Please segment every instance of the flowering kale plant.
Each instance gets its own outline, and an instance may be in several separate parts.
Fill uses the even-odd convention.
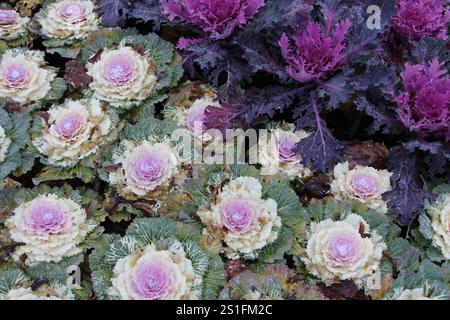
[[[279,300],[450,300],[450,60],[449,47],[450,5],[443,0],[25,0],[7,0],[0,3],[0,300],[191,300],[196,299]]]

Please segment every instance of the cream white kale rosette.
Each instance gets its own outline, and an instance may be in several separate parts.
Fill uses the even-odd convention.
[[[31,169],[32,158],[25,149],[26,145],[26,138],[28,134],[30,120],[30,116],[25,113],[18,113],[8,114],[4,109],[0,109],[0,181],[10,174],[12,171],[17,170],[22,173]]]
[[[75,295],[66,285],[67,274],[61,269],[59,269],[55,266],[48,266],[40,265],[40,266],[23,270],[16,268],[8,268],[0,271],[0,300],[71,300],[75,299]]]
[[[87,182],[91,181],[96,164],[101,157],[104,147],[115,140],[122,126],[118,116],[113,110],[109,110],[97,100],[93,99],[72,100],[67,99],[64,103],[52,106],[48,111],[35,115],[31,131],[31,137],[30,146],[43,163],[47,165],[43,172],[35,179],[38,181],[68,179],[77,177]]]
[[[8,5],[2,3],[0,6],[0,43],[3,42],[9,47],[15,47],[22,46],[28,44],[30,39],[28,29],[28,27],[30,20],[28,17],[22,17],[18,12],[14,10]]]
[[[450,260],[450,185],[441,185],[432,190],[436,198],[434,201],[426,200],[425,207],[425,212],[420,215],[418,232],[414,232],[415,240],[420,247],[423,247],[430,259],[438,261],[446,260]]]
[[[9,203],[4,200],[0,204],[6,215],[4,226],[15,249],[11,254],[11,260],[16,261],[22,260],[27,266],[32,266],[41,262],[62,263],[69,259],[80,256],[89,247],[88,242],[94,240],[103,229],[98,225],[105,219],[105,212],[100,208],[98,196],[95,192],[85,188],[73,189],[67,185],[61,188],[51,188],[47,186],[41,186],[31,189],[5,190],[3,199],[11,199]],[[12,199],[9,195],[15,193]]]
[[[109,183],[112,191],[120,196],[124,204],[131,204],[132,207],[152,211],[146,213],[155,213],[169,202],[183,194],[183,184],[189,173],[184,164],[184,160],[182,156],[182,151],[177,142],[170,140],[170,134],[174,128],[169,123],[154,119],[150,119],[125,126],[118,142],[108,148],[99,172],[101,179]]]
[[[378,170],[372,167],[357,166],[352,169],[349,168],[349,163],[347,162],[336,164],[333,174],[334,178],[330,186],[332,194],[336,200],[356,200],[365,204],[368,208],[376,210],[382,213],[387,213],[387,206],[386,201],[382,199],[382,194],[391,190],[390,179],[392,173],[386,170]]]
[[[295,131],[295,125],[285,123],[276,128],[266,129],[268,130],[259,136],[257,147],[253,148],[251,152],[257,153],[258,158],[258,162],[261,166],[261,174],[265,176],[275,176],[290,180],[307,177],[311,175],[311,171],[301,163],[301,157],[295,150],[295,146],[303,139],[308,137],[309,135],[305,130]]]
[[[58,69],[48,66],[44,58],[45,52],[21,49],[10,49],[0,55],[0,99],[28,106],[30,110],[40,109],[46,101],[57,101],[64,94],[66,87],[64,80],[56,77]]]
[[[199,235],[188,226],[176,222],[168,217],[162,218],[144,218],[136,219],[129,227],[125,236],[121,238],[114,235],[105,236],[91,256],[90,265],[92,271],[93,287],[97,297],[101,299],[144,300],[172,300],[205,299],[215,298],[225,279],[223,264],[219,256],[209,254],[200,247],[196,241]]]
[[[245,165],[237,165],[225,168],[219,166],[207,167],[202,177],[203,181],[193,180],[187,184],[188,193],[192,199],[190,203],[184,206],[183,211],[193,219],[201,221],[203,226],[203,241],[208,249],[216,253],[223,253],[230,259],[242,258],[249,260],[250,264],[256,267],[282,260],[284,253],[290,250],[292,235],[290,228],[292,221],[299,217],[300,211],[300,204],[295,194],[286,183],[276,182],[261,182],[258,170]]]
[[[79,52],[81,42],[85,39],[93,32],[99,30],[99,20],[95,11],[95,6],[94,1],[88,0],[51,0],[45,2],[40,10],[35,17],[39,33],[44,39],[43,43],[47,48],[49,52],[57,52],[64,57],[69,58],[75,58]]]
[[[384,281],[390,281],[393,272],[412,268],[418,265],[420,255],[418,249],[410,246],[408,241],[399,237],[401,230],[396,225],[392,224],[386,215],[381,215],[373,210],[367,211],[359,205],[341,202],[331,202],[326,204],[319,203],[309,206],[304,212],[305,230],[296,234],[296,240],[299,246],[295,249],[295,258],[298,264],[307,270],[311,276],[329,285],[345,280],[354,282],[359,286],[364,287],[371,294],[376,295]],[[395,261],[395,267],[392,266],[391,261]]]
[[[175,52],[172,44],[163,40],[155,34],[141,35],[129,30],[105,30],[95,32],[88,38],[84,42],[78,58],[81,63],[86,64],[87,74],[93,78],[89,86],[90,90],[85,94],[106,103],[119,110],[127,110],[134,107],[142,107],[141,111],[145,115],[152,115],[154,103],[162,101],[166,97],[165,90],[177,84],[183,72],[179,55]]]

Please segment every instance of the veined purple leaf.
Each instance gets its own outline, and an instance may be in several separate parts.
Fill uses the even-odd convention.
[[[416,152],[411,152],[400,146],[390,150],[390,154],[386,164],[388,169],[393,173],[391,180],[392,190],[383,194],[383,198],[387,203],[389,209],[388,214],[396,218],[401,225],[409,225],[423,209],[425,199],[430,197],[431,195],[423,190],[423,184],[420,175],[419,160]]]
[[[140,0],[138,1],[133,1],[133,6],[131,11],[129,14],[130,18],[138,19],[144,22],[152,21],[154,30],[159,30],[162,22],[162,18],[160,5],[158,0]]]
[[[134,1],[128,0],[97,0],[97,10],[101,16],[102,23],[105,27],[109,27],[124,26],[128,15],[132,7]]]
[[[296,146],[296,150],[302,157],[302,162],[307,166],[317,171],[328,172],[333,168],[336,163],[340,161],[343,149],[343,145],[335,138],[327,127],[325,121],[320,117],[319,108],[318,109],[316,98],[312,96],[310,108],[312,108],[314,116],[314,123],[311,123],[310,127],[314,128],[314,132],[308,137],[300,141]],[[308,118],[312,120],[310,115]]]

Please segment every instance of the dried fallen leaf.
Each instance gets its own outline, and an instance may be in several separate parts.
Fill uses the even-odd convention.
[[[92,77],[89,76],[86,72],[86,70],[82,64],[75,60],[71,60],[66,63],[66,72],[64,76],[64,80],[75,90],[82,90],[87,89],[92,81]]]

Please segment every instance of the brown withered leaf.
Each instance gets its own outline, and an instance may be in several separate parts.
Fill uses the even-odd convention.
[[[381,287],[378,289],[369,291],[370,297],[374,300],[381,300],[388,293],[391,288],[393,277],[391,273],[387,273],[382,276],[381,283]]]
[[[119,164],[121,163],[105,167],[104,170],[109,173],[115,172],[116,171],[121,168],[121,164]]]
[[[360,234],[362,238],[369,238],[372,236],[370,235],[371,234],[365,233],[365,227],[364,223],[360,222],[359,229],[359,234]]]
[[[169,97],[167,101],[167,106],[176,106],[180,108],[189,108],[194,101],[206,95],[213,97],[215,96],[213,91],[206,86],[201,83],[197,81],[193,82],[189,81],[176,87],[171,89]]]
[[[318,285],[321,291],[328,299],[337,300],[343,300],[347,299],[356,300],[369,300],[363,289],[358,288],[354,281],[348,280],[344,280],[337,283],[327,286],[324,284],[320,284]]]
[[[46,123],[48,124],[49,122],[50,116],[48,112],[44,111],[38,111],[36,114],[42,118],[43,118]]]
[[[371,141],[344,141],[344,151],[343,160],[349,162],[350,169],[354,168],[356,165],[367,166],[371,166],[380,169],[384,168],[385,162],[388,156],[388,150],[386,146],[382,143]]]
[[[247,270],[248,270],[246,265],[244,261],[239,259],[233,259],[235,260],[230,260],[226,262],[224,266],[227,274],[228,279],[230,279],[239,274]]]
[[[149,214],[152,214],[154,210],[154,207],[156,203],[156,201],[150,201],[140,200],[142,201],[131,202],[132,206],[136,208],[144,211]]]
[[[84,205],[83,207],[86,213],[86,217],[89,219],[93,218],[93,211],[90,205]]]
[[[17,0],[19,1],[15,1],[15,9],[20,12],[21,15],[29,17],[33,14],[34,10],[38,8],[44,1],[45,0]]]
[[[216,197],[221,191],[224,186],[230,182],[230,180],[228,177],[221,182],[221,184],[215,187],[216,186],[209,186],[209,188],[215,199]]]
[[[19,258],[19,267],[22,269],[26,269],[26,262],[27,258],[28,258],[26,254],[22,254]]]
[[[383,257],[385,257],[389,262],[392,266],[393,274],[396,274],[397,272],[397,264],[394,258],[385,250],[382,253]]]
[[[75,60],[71,60],[66,63],[66,71],[64,76],[64,80],[75,90],[82,90],[87,89],[89,85],[93,79],[86,73],[86,69],[82,64]]]
[[[127,43],[124,45],[133,49],[133,50],[143,56],[145,53],[145,46],[142,44],[133,44]]]
[[[302,203],[308,204],[311,198],[321,199],[329,195],[330,186],[331,178],[327,175],[322,173],[318,173],[306,179],[304,183],[300,188],[299,192]]]
[[[16,112],[25,111],[23,107],[18,103],[14,102],[8,102],[4,108],[7,112],[11,114],[12,113]]]

